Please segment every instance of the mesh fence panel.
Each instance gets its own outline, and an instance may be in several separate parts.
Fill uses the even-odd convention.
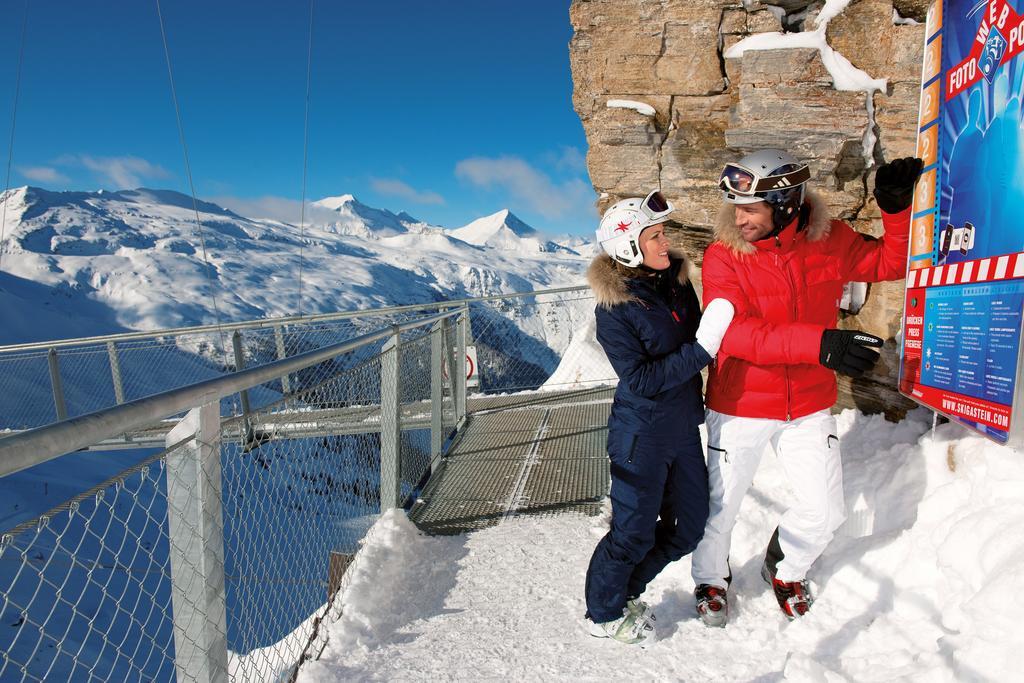
[[[431,364],[431,334],[421,332],[418,338],[404,341],[401,350],[401,361],[398,371],[401,378],[399,395],[403,422],[415,421],[427,428],[402,431],[399,445],[400,496],[404,501],[422,484],[421,478],[430,472],[431,448],[430,436]]]
[[[0,355],[0,375],[3,391],[0,391],[0,429],[25,429],[57,421],[57,416],[50,381],[46,352],[36,352],[32,351]]]
[[[588,290],[473,301],[469,306],[471,328],[469,336],[476,346],[480,392],[487,393],[579,386],[595,380],[615,381],[608,367],[592,368],[593,348],[573,343],[575,335],[593,336],[593,299]],[[69,417],[77,416],[116,404],[115,376],[119,376],[123,400],[128,401],[219,376],[236,368],[231,333],[206,332],[174,335],[170,330],[164,336],[116,342],[113,362],[107,344],[92,344],[58,349],[61,382]],[[385,309],[331,321],[307,321],[278,326],[269,323],[239,331],[244,366],[252,367],[354,337],[382,326],[401,323],[422,315],[423,311],[389,311]],[[57,419],[45,350],[0,355],[0,428],[23,429],[53,422]],[[275,403],[285,392],[284,382],[278,380],[250,390],[247,397],[253,409]],[[240,413],[239,397],[223,402],[222,412],[225,416]]]
[[[194,336],[162,337],[150,340],[121,342],[115,345],[124,399],[130,401],[173,388],[190,384],[220,376],[231,369],[220,343],[208,335]],[[113,376],[108,367],[105,374]],[[109,351],[106,355],[109,363]]]
[[[209,637],[227,643],[226,667],[232,680],[287,680],[297,663],[318,655],[324,644],[326,617],[341,610],[337,598],[344,566],[381,510],[381,342],[295,372],[291,396],[214,428],[222,437],[207,466],[199,463],[192,440],[160,452],[53,510],[0,535],[0,680],[187,680],[181,660],[209,655]],[[402,430],[398,450],[401,499],[413,497],[430,468],[431,336],[426,328],[403,333],[399,371]],[[449,408],[442,422],[454,423],[450,381],[441,404]],[[222,576],[219,592],[209,576]]]
[[[513,392],[528,390],[577,388],[597,383],[614,383],[617,379],[594,340],[594,298],[588,290],[517,298],[478,301],[470,305],[470,341],[475,345],[479,367],[479,393]]]
[[[167,500],[163,458],[144,464],[31,522],[5,533],[0,541],[0,623],[5,627],[0,630],[0,680],[108,680],[173,679],[173,626],[170,607],[169,550],[167,533]]]
[[[89,343],[56,349],[60,379],[68,417],[74,417],[116,405],[118,378],[123,401],[130,401],[216,377],[236,369],[232,332],[167,333],[149,338],[116,341],[112,343]],[[405,322],[423,316],[423,311],[391,311],[383,310],[335,320],[303,322],[277,326],[271,323],[238,331],[244,367],[252,367],[350,339],[383,326]],[[0,353],[0,429],[25,429],[53,423],[57,418],[49,369],[47,350]],[[268,405],[280,399],[284,388],[281,381],[250,390],[249,399],[254,407]],[[236,399],[223,402],[222,412],[225,416],[239,413],[239,403]]]
[[[182,446],[154,456],[67,504],[2,535],[0,547],[0,680],[173,680],[182,652],[204,648],[175,625],[175,615],[191,609],[228,643],[230,676],[240,681],[285,678],[299,661],[317,654],[323,643],[322,619],[333,611],[342,567],[380,511],[382,475],[381,341],[289,374],[287,384],[279,378],[248,390],[250,414],[224,422],[216,476],[181,477]],[[614,382],[614,377],[593,341],[593,301],[589,294],[563,293],[471,304],[467,337],[476,343],[481,392],[571,388],[586,382]],[[399,499],[415,498],[431,467],[432,346],[438,339],[425,327],[403,333],[398,368],[401,429],[397,443]],[[122,342],[117,349],[125,400],[216,376],[234,368],[221,360],[225,346],[212,336],[197,336]],[[277,359],[283,346],[287,357],[409,318],[409,312],[245,332],[241,344],[247,367]],[[71,416],[116,401],[107,345],[60,353]],[[189,559],[187,550],[206,538],[202,527],[175,522],[201,501],[220,510],[222,540],[211,561],[223,564],[222,623],[211,615],[201,585],[174,588],[175,575],[200,575],[211,567]],[[16,385],[32,389],[20,400],[3,406],[4,425],[27,426],[55,418],[45,352],[0,356],[0,371],[12,368]],[[459,368],[457,331],[450,317],[442,330],[442,434],[450,437],[458,418],[453,381]],[[221,415],[239,415],[238,395],[222,402]]]
[[[307,656],[314,656],[313,647],[320,637],[317,621],[330,606],[337,588],[330,580],[331,554],[353,555],[361,538],[380,512],[380,434],[329,434],[291,438],[287,432],[301,432],[301,422],[276,424],[278,436],[255,448],[238,439],[224,445],[224,503],[228,647],[237,655],[234,674],[243,680],[273,680]],[[379,358],[334,375],[318,374],[306,394],[316,399],[310,405],[337,413],[336,425],[363,420],[380,387]]]

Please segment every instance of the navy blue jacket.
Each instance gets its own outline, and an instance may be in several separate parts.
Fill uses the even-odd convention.
[[[701,371],[713,359],[694,339],[701,315],[698,298],[688,278],[688,266],[684,254],[672,251],[670,268],[653,274],[631,269],[631,278],[616,268],[610,257],[603,253],[595,258],[588,271],[588,279],[596,298],[597,338],[619,378],[609,422],[609,429],[670,440],[691,431],[704,421]]]

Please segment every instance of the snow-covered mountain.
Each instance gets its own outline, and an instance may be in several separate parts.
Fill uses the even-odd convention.
[[[460,228],[451,231],[451,236],[471,244],[500,250],[520,252],[526,247],[529,251],[551,253],[557,252],[572,254],[577,252],[553,241],[546,239],[535,230],[505,208],[497,213],[480,218]]]
[[[216,306],[223,321],[428,302],[582,284],[588,257],[549,241],[506,210],[454,230],[430,225],[408,215],[367,206],[349,194],[315,201],[309,224],[301,232],[297,225],[241,216],[209,202],[198,202],[199,231],[191,197],[172,191],[143,189],[114,192],[54,192],[29,186],[8,191],[0,285],[0,302],[8,322],[0,330],[0,344],[114,332],[214,323]]]
[[[332,212],[338,216],[327,218],[322,211],[318,216],[321,222],[320,226],[322,230],[342,235],[349,235],[373,239],[404,234],[411,231],[420,232],[428,225],[404,212],[396,215],[390,211],[367,206],[350,194],[328,197],[312,203],[313,207]]]

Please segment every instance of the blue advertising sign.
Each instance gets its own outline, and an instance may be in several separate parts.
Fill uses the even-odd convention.
[[[928,14],[917,153],[926,163],[916,191],[908,268],[900,388],[904,394],[1000,442],[1024,443],[1024,427],[1019,420],[1022,312],[1024,308],[1024,223],[1019,218],[1024,210],[1024,135],[1021,100],[1024,93],[1024,17],[1017,11],[1019,0],[948,1],[934,5]]]

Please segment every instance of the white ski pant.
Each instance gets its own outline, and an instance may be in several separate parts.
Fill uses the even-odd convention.
[[[696,585],[704,583],[725,587],[730,573],[728,561],[732,531],[743,499],[752,482],[762,455],[770,445],[775,451],[795,495],[796,504],[783,514],[778,526],[778,542],[784,557],[778,562],[776,577],[784,582],[804,579],[809,568],[823,551],[845,518],[840,450],[835,421],[829,411],[824,410],[790,421],[730,416],[708,409],[706,421],[708,436],[707,461],[710,491],[710,510],[703,537],[692,556],[692,575]]]

